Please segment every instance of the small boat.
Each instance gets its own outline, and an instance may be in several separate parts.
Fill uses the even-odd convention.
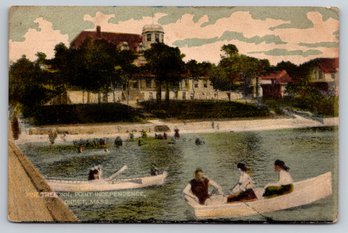
[[[68,180],[48,179],[47,182],[52,189],[57,192],[88,192],[107,191],[111,191],[142,188],[152,186],[160,185],[164,184],[166,178],[168,174],[166,171],[160,174],[152,176],[148,176],[136,178],[122,179],[116,179],[115,177],[121,172],[127,168],[125,166],[117,172],[108,178],[102,179],[81,181],[79,180]]]
[[[318,176],[294,183],[294,191],[288,194],[267,199],[262,197],[263,190],[261,187],[254,190],[258,198],[257,200],[246,202],[238,202],[226,203],[226,197],[221,195],[213,196],[207,200],[205,205],[201,205],[191,197],[185,195],[185,199],[192,209],[194,214],[197,219],[234,218],[239,217],[256,215],[264,213],[287,209],[300,206],[306,205],[327,197],[332,194],[332,176],[331,171]]]

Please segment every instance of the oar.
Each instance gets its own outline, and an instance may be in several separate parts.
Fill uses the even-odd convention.
[[[261,216],[266,219],[266,221],[270,223],[275,222],[271,217],[266,216],[258,211],[254,208],[250,206],[247,202],[243,201],[239,201],[244,204],[249,208]]]
[[[262,214],[254,208],[250,206],[247,202],[243,202],[242,200],[243,205],[244,204],[251,209],[261,216],[266,219],[266,221],[270,223],[275,222],[271,217],[266,216]]]
[[[117,176],[123,172],[127,169],[128,169],[128,166],[126,165],[125,164],[122,168],[115,173],[109,177],[104,180],[112,180]]]

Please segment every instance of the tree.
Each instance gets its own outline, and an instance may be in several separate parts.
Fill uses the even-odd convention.
[[[75,87],[82,90],[97,93],[103,92],[105,95],[119,85],[126,82],[134,72],[135,66],[132,64],[136,57],[135,53],[129,50],[123,50],[121,51],[115,48],[115,45],[105,40],[92,40],[88,38],[77,48],[68,48],[63,44],[58,44],[55,48],[55,57],[50,62],[53,68],[57,70],[58,75],[68,87]]]
[[[213,71],[213,69],[214,65],[212,63],[208,62],[202,62],[200,63],[193,59],[193,60],[188,61],[185,65],[186,72],[188,76],[195,79],[201,77],[210,77]]]
[[[241,54],[240,55],[236,46],[232,44],[222,46],[221,50],[223,54],[219,63],[214,72],[213,79],[213,84],[216,89],[227,91],[231,91],[240,88],[239,83],[241,83],[242,90],[245,97],[251,94],[253,90],[251,89],[254,80],[256,80],[255,86],[259,85],[258,84],[258,77],[268,71],[270,67],[269,61],[265,59],[261,60]],[[256,95],[258,95],[258,88],[256,88]]]
[[[223,45],[221,49],[224,53],[222,56],[222,58],[230,58],[239,54],[239,50],[238,49],[235,45],[231,44],[226,44],[228,45]]]
[[[60,90],[55,86],[51,85],[51,73],[45,70],[44,64],[46,55],[42,53],[37,53],[38,59],[33,62],[29,60],[24,56],[11,65],[9,71],[9,103],[12,109],[16,109],[18,108],[22,110],[23,114],[27,115],[33,112],[36,106],[41,105],[48,101],[49,99],[58,94]]]
[[[151,48],[145,51],[144,55],[147,61],[146,67],[149,71],[155,75],[157,83],[157,92],[156,97],[157,101],[161,101],[162,83],[166,84],[165,85],[166,91],[166,100],[169,101],[169,89],[170,85],[174,85],[179,81],[184,70],[184,63],[182,59],[184,56],[177,47],[171,47],[166,45],[162,43],[156,43],[152,44]]]

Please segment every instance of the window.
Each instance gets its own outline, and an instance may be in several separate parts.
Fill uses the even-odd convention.
[[[146,80],[146,88],[151,88],[151,80]]]
[[[147,41],[151,41],[151,34],[146,34]]]
[[[199,87],[198,81],[195,81],[194,83],[194,87],[197,88]]]
[[[155,41],[157,42],[161,41],[159,39],[159,34],[157,32],[155,35]]]
[[[208,81],[204,81],[204,88],[207,88],[208,86]]]
[[[138,88],[138,82],[137,81],[133,83],[133,88],[139,89]]]
[[[336,77],[335,74],[335,73],[331,73],[331,77],[334,81]]]

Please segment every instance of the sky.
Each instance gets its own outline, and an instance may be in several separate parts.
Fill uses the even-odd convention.
[[[80,7],[22,7],[11,7],[9,18],[9,61],[15,61],[24,55],[33,61],[37,52],[43,52],[51,59],[54,55],[54,50],[55,45],[62,42],[69,46],[70,42],[83,30],[94,31],[97,25],[101,26],[101,31],[141,34],[142,27],[147,24],[160,24],[165,30],[164,42],[168,45],[178,47],[185,55],[185,61],[193,59],[218,63],[221,57],[221,47],[225,44],[232,44],[236,45],[240,53],[262,59],[268,59],[273,66],[282,61],[288,61],[299,64],[318,57],[338,57],[339,51],[339,13],[337,8],[321,7]]]

